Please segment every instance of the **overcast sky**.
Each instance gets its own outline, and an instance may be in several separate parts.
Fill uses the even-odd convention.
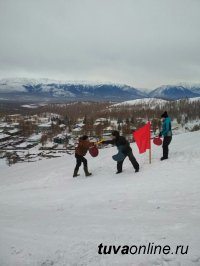
[[[0,0],[0,78],[9,77],[30,77],[34,78],[45,77],[53,79],[59,79],[81,81],[90,81],[124,83],[135,87],[152,89],[164,84],[172,84],[180,82],[200,82],[200,0]]]

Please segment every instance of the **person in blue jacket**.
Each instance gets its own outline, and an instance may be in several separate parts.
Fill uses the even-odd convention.
[[[165,111],[161,116],[162,119],[163,117],[162,130],[159,135],[161,138],[162,136],[164,137],[163,142],[162,149],[163,147],[163,155],[160,160],[163,160],[168,159],[169,148],[168,147],[171,142],[172,138],[171,120],[171,119],[168,115],[167,111]]]

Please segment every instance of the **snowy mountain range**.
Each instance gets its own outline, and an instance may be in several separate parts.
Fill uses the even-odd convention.
[[[172,100],[180,99],[186,97],[191,98],[200,96],[200,84],[191,84],[183,83],[176,85],[172,85],[162,86],[150,92],[146,90],[135,88],[124,84],[102,83],[94,83],[78,82],[61,81],[46,79],[11,78],[13,79],[0,79],[0,99],[3,100],[28,101],[33,101],[37,100],[46,101],[63,101],[84,100],[122,101],[146,98],[156,98]]]
[[[200,83],[199,85],[183,84],[179,84],[177,85],[170,85],[162,86],[154,90],[149,93],[149,96],[155,98],[160,98],[164,99],[175,100],[183,98],[189,98],[196,97],[200,96]]]
[[[132,99],[137,99],[147,97],[147,95],[141,91],[130,86],[125,85],[111,84],[93,84],[69,82],[59,81],[44,79],[35,80],[31,79],[4,79],[0,81],[0,98],[5,98],[9,99],[13,98],[20,100],[65,100],[63,101],[72,100],[107,100],[118,101]]]

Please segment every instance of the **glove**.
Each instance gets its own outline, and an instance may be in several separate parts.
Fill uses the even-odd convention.
[[[97,145],[102,143],[103,144],[104,143],[104,139],[101,139],[101,140],[95,143]]]
[[[162,137],[162,132],[160,132],[159,135],[159,137]]]

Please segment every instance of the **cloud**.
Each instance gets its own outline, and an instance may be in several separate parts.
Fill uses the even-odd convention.
[[[16,76],[43,77],[95,81],[107,81],[125,83],[138,87],[152,88],[163,84],[184,81],[198,82],[200,74],[200,35],[199,31],[200,19],[199,13],[200,7],[200,1],[196,0],[77,0],[20,0],[16,1],[8,0],[0,0],[0,30],[1,34],[0,51],[0,77]]]

